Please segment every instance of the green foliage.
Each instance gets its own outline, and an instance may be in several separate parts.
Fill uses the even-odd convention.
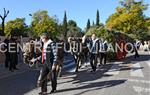
[[[90,19],[88,19],[86,29],[87,32],[88,30],[88,28],[89,30],[91,26],[90,22]]]
[[[102,25],[98,27],[96,26],[91,27],[86,34],[87,35],[92,35],[92,33],[94,33],[98,36],[96,37],[102,38],[106,40],[111,43],[112,41],[113,43],[113,31],[109,31],[105,29],[104,25]]]
[[[92,26],[95,26],[95,24],[93,20]]]
[[[28,28],[26,24],[25,23],[25,18],[17,18],[14,20],[8,21],[6,24],[5,28],[5,32],[6,36],[10,35],[14,35],[14,34],[18,36],[22,35],[23,36],[27,36],[27,30]]]
[[[2,27],[0,23],[0,32],[2,29]]]
[[[77,23],[75,21],[71,20],[68,21],[68,26],[77,27]]]
[[[111,61],[109,62],[114,61],[117,59],[117,55],[116,52],[108,51],[107,55],[108,61]]]
[[[64,16],[62,28],[63,34],[63,38],[64,36],[65,41],[67,41],[67,30],[68,32],[67,25],[67,15],[65,10]]]
[[[78,27],[76,22],[72,20],[69,20],[68,23],[67,31],[68,29],[67,33],[67,37],[73,36],[76,37],[82,37],[83,35],[82,30]]]
[[[2,32],[2,27],[0,23],[0,35]]]
[[[96,19],[96,25],[99,26],[100,22],[99,11],[100,10],[97,10]]]
[[[42,33],[46,32],[52,37],[56,36],[57,34],[57,23],[55,18],[49,16],[47,11],[43,10],[40,10],[36,12],[33,14],[32,20],[33,18],[31,27],[32,31],[31,35],[32,33],[32,35],[37,37],[41,35]]]
[[[147,19],[146,20],[146,27],[147,25],[149,32],[150,30],[150,18],[149,18]]]
[[[135,34],[136,36],[136,38],[140,39],[145,38],[146,33],[147,35],[147,30],[148,30],[145,21],[146,23],[146,19],[143,13],[143,12],[147,7],[148,6],[141,1],[137,2],[136,2],[133,0],[125,0],[121,2],[122,7],[118,7],[116,8],[116,12],[110,16],[106,22],[106,27],[111,30],[120,31],[124,32],[128,34]]]

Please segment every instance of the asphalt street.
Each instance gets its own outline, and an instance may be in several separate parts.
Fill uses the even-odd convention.
[[[125,59],[121,61],[111,62],[107,63],[107,65],[102,66],[98,67],[97,71],[95,72],[90,72],[91,68],[89,64],[86,68],[86,66],[84,66],[80,69],[78,73],[74,73],[74,65],[75,67],[74,61],[71,57],[67,57],[64,62],[64,66],[63,73],[62,77],[58,79],[58,83],[57,92],[52,95],[150,95],[150,54],[145,52],[140,52],[140,58],[136,59],[131,55],[129,56]],[[36,83],[39,73],[39,69],[29,68],[26,66],[19,64],[19,70],[12,73],[5,69],[0,65],[2,69],[0,71],[0,95],[36,95],[40,92],[40,88],[36,88]],[[50,83],[48,83],[48,93],[50,92],[51,88]]]

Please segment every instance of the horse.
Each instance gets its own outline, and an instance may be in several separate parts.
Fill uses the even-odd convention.
[[[58,56],[58,60],[57,63],[58,61],[56,69],[57,73],[57,76],[60,77],[62,76],[61,72],[62,72],[63,63],[64,59],[64,41],[62,40],[56,39],[56,42],[55,40],[57,47]]]
[[[34,59],[32,58],[36,58],[40,56],[41,56],[42,52],[41,51],[42,47],[42,43],[41,42],[37,42],[32,40],[32,41],[26,43],[23,48],[23,59],[24,63],[28,64],[31,68],[32,67],[35,65],[37,66],[38,63],[42,63],[41,60],[38,60],[34,63],[33,64],[30,60]],[[56,43],[56,45],[60,46],[58,47],[57,48],[58,54],[57,65],[56,70],[58,78],[59,77],[61,76],[62,67],[63,65],[64,53],[63,49],[64,51],[63,47],[64,45],[63,41],[57,40]],[[35,46],[37,47],[39,48],[35,48]]]
[[[36,46],[40,47],[41,45],[41,43],[39,42],[33,41],[35,40],[30,40],[30,41],[24,44],[23,47],[23,62],[28,65],[30,66],[28,67],[33,67],[35,63],[41,62],[38,60],[38,62],[32,63],[30,60],[32,59],[40,56],[42,52],[41,52],[40,48],[35,48],[35,46]]]
[[[78,69],[80,69],[82,64],[83,64],[86,59],[87,61],[87,56],[89,51],[87,45],[83,43],[83,39],[82,38],[72,37],[71,39],[70,37],[68,41],[70,45],[71,54],[72,54],[75,61],[76,67],[75,72],[78,72]]]

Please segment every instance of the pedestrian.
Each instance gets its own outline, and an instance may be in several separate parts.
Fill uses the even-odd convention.
[[[10,59],[10,53],[8,52],[9,48],[9,39],[10,41],[9,37],[6,37],[5,41],[4,39],[5,47],[4,45],[5,53],[5,68],[8,68],[9,67]]]
[[[40,76],[39,77],[38,82],[41,87],[41,92],[38,94],[42,95],[46,95],[47,93],[47,77],[49,74],[50,72],[51,78],[51,83],[52,89],[50,93],[52,93],[56,92],[57,82],[56,68],[57,66],[57,54],[58,54],[57,52],[56,43],[55,43],[50,39],[49,38],[47,33],[43,33],[41,36],[41,39],[43,43],[42,55],[39,57],[35,59],[31,60],[31,62],[34,62],[38,60],[41,60],[42,64],[42,68],[40,72]]]
[[[18,70],[19,69],[15,66],[18,64],[18,55],[17,42],[16,43],[17,38],[14,36],[12,36],[9,44],[9,48],[10,58],[10,65],[9,69],[12,73],[14,70]]]
[[[140,57],[138,52],[137,45],[135,42],[134,45],[133,44],[135,54],[134,57],[136,59]]]
[[[106,40],[103,42],[102,42],[100,46],[101,46],[100,49],[100,65],[102,65],[103,63],[101,62],[105,61],[104,62],[105,65],[106,64],[107,58],[107,53],[108,45]]]
[[[92,69],[91,73],[92,72],[95,72],[97,68],[97,60],[99,49],[99,39],[95,36],[97,35],[93,33],[91,37],[90,50],[90,62]]]

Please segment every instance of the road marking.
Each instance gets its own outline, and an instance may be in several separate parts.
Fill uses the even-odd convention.
[[[133,88],[135,91],[139,93],[144,92],[149,93],[150,92],[150,88],[145,88],[137,86],[133,86]]]
[[[110,75],[118,75],[120,71],[119,64],[123,63],[121,62],[115,62],[108,72],[104,73]]]
[[[130,75],[136,77],[144,77],[144,76],[141,69],[143,68],[141,68],[139,63],[136,63],[132,65],[132,69],[130,71]]]
[[[145,62],[148,64],[147,65],[150,67],[150,60]]]
[[[72,62],[68,64],[63,66],[63,68],[67,68],[74,65],[75,63],[76,62]]]
[[[131,79],[128,79],[128,81],[133,82],[139,83],[150,84],[150,81],[144,80]]]

